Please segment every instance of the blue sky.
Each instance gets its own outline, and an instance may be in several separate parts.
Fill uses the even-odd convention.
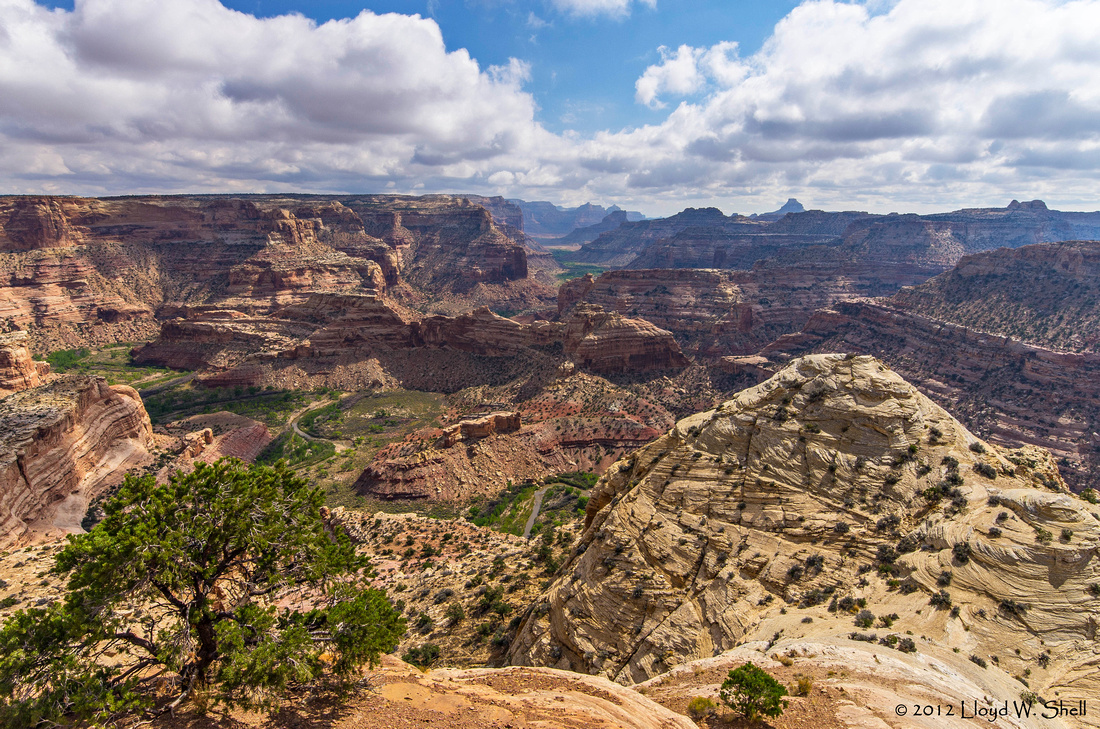
[[[159,192],[475,192],[574,205],[593,200],[659,215],[702,204],[737,213],[774,209],[790,195],[815,208],[926,212],[1041,198],[1060,209],[1100,209],[1100,0],[725,0],[388,0],[374,3],[250,0],[79,0],[74,4],[0,0],[0,191],[16,193],[109,194]]]

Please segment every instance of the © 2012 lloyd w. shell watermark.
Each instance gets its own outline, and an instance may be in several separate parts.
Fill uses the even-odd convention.
[[[984,719],[992,722],[1000,718],[1036,718],[1051,719],[1063,717],[1083,717],[1087,715],[1087,701],[1083,699],[1075,702],[1067,702],[1062,700],[1035,701],[1019,700],[1005,701],[999,704],[974,699],[961,701],[957,704],[896,704],[895,709],[896,716],[935,716]]]

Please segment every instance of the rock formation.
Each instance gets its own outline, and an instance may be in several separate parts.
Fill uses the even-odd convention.
[[[529,276],[526,247],[495,223],[487,210],[461,197],[293,196],[163,196],[112,198],[0,197],[0,315],[10,328],[33,326],[33,346],[44,350],[146,337],[156,331],[155,311],[190,306],[217,306],[258,315],[303,300],[316,291],[389,293],[422,308],[448,310],[457,304],[498,303],[516,308],[541,308],[553,295],[548,286]]]
[[[40,386],[45,375],[49,373],[50,367],[48,363],[33,361],[26,345],[27,334],[19,331],[7,334],[0,334],[0,397],[23,390]]]
[[[234,384],[260,384],[265,371],[293,364],[317,370],[379,357],[394,368],[393,376],[403,381],[406,355],[420,350],[437,349],[500,360],[525,353],[546,358],[542,351],[562,346],[564,354],[595,373],[620,374],[683,367],[688,363],[671,334],[643,321],[605,312],[594,306],[579,307],[563,322],[536,321],[525,325],[483,308],[457,316],[420,316],[388,300],[371,295],[315,294],[307,301],[278,310],[268,317],[254,318],[237,311],[195,311],[191,319],[175,319],[165,322],[159,339],[134,351],[134,361],[182,369],[228,370],[236,368],[242,379]],[[422,367],[407,376],[421,378],[425,373]],[[434,390],[453,388],[416,384]],[[218,382],[224,385],[226,375],[218,374]],[[485,383],[484,378],[461,386]]]
[[[598,305],[584,304],[576,306],[566,322],[564,334],[564,348],[566,355],[583,367],[597,373],[630,373],[681,368],[689,364],[670,332],[663,330],[644,320],[626,318],[614,312],[606,312]]]
[[[723,216],[717,209],[688,209],[669,218],[628,223],[600,235],[569,257],[573,260],[616,268],[718,268],[746,270],[765,258],[804,254],[804,260],[823,261],[839,257],[868,267],[875,265],[904,269],[932,269],[929,276],[951,267],[961,255],[1003,246],[1016,247],[1033,243],[1100,238],[1100,213],[1051,212],[1040,200],[1022,204],[1015,201],[1006,208],[971,209],[931,215],[871,215],[859,212],[794,211],[781,216]],[[830,253],[828,248],[846,246]]]
[[[79,531],[87,505],[109,486],[119,481],[125,470],[149,460],[148,449],[152,436],[150,421],[135,390],[125,386],[109,386],[103,378],[63,374],[48,384],[14,393],[0,401],[0,546],[4,547],[49,533]]]
[[[1034,665],[1029,684],[1040,694],[1054,689],[1065,699],[1095,695],[1100,679],[1090,668],[1100,603],[1089,586],[1100,579],[1095,552],[1100,535],[1096,508],[1066,491],[1049,454],[1037,448],[1007,450],[981,442],[938,406],[871,356],[819,355],[798,359],[766,382],[742,392],[717,408],[685,418],[664,436],[608,470],[592,492],[583,536],[541,600],[528,611],[508,656],[513,663],[567,668],[630,684],[777,632],[767,647],[810,622],[817,641],[849,641],[857,622],[887,616],[878,630],[886,653],[909,633],[935,644],[993,658],[1001,670],[1019,675]]]

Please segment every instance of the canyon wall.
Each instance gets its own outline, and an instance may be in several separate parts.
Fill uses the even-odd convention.
[[[125,386],[109,386],[103,378],[62,374],[46,385],[20,391],[0,400],[0,546],[7,547],[47,534],[78,531],[88,505],[111,484],[119,482],[125,469],[148,462],[152,433],[149,418],[135,390]]]
[[[1059,352],[1020,342],[1010,337],[983,332],[897,308],[888,299],[844,302],[815,313],[799,333],[783,336],[760,352],[774,362],[806,352],[850,352],[875,355],[922,389],[972,429],[991,441],[1008,445],[1035,444],[1056,454],[1064,476],[1075,488],[1100,487],[1100,393],[1094,385],[1100,375],[1100,356],[1090,353]]]
[[[511,302],[512,306],[537,308],[553,298],[553,290],[529,277],[526,247],[495,223],[487,210],[464,199],[449,197],[251,195],[243,196],[156,196],[120,198],[0,197],[0,316],[10,328],[30,329],[34,350],[146,338],[157,330],[156,312],[181,306],[212,305],[258,314],[301,301],[317,291],[386,292],[423,309],[454,307],[453,297],[466,302]]]

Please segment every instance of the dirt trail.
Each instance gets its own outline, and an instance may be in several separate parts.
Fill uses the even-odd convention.
[[[534,498],[534,502],[531,515],[526,524],[523,534],[523,538],[529,538],[532,529],[539,513],[544,495],[548,487],[544,487],[535,493]]]

